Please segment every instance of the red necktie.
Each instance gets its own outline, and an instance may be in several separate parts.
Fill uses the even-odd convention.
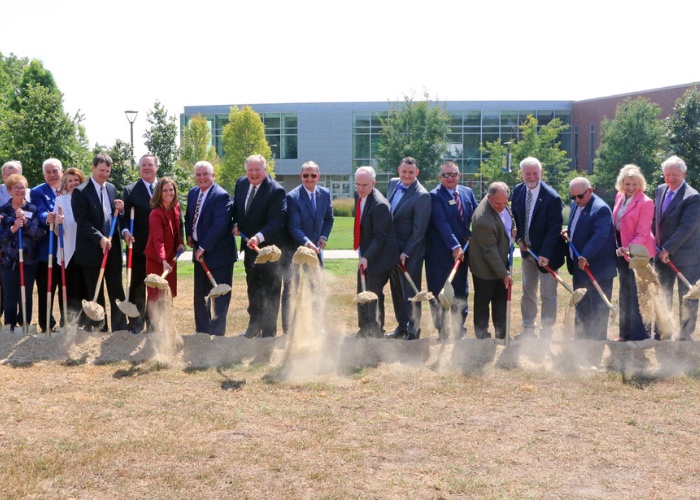
[[[458,210],[461,220],[464,220],[464,214],[460,198],[457,192],[458,191],[454,191],[453,194]]]
[[[362,198],[358,197],[356,205],[354,227],[354,250],[358,250],[360,243],[360,232],[361,210],[361,199]]]

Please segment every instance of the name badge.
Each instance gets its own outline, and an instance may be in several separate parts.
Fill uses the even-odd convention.
[[[451,205],[455,205],[456,203],[457,202],[453,199],[450,199],[448,203]]]
[[[24,214],[26,218],[32,218],[33,214],[33,212],[31,212],[25,211]]]

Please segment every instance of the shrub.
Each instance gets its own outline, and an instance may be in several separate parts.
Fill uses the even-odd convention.
[[[350,217],[354,216],[353,212],[354,210],[355,202],[353,198],[335,198],[332,202],[335,217]]]

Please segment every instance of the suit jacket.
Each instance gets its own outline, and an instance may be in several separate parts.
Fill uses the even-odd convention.
[[[77,225],[76,248],[73,258],[82,265],[90,267],[100,267],[103,255],[100,243],[102,237],[109,237],[109,234],[103,234],[102,229],[105,222],[105,218],[99,194],[96,189],[90,177],[85,182],[73,189],[71,204],[75,220]],[[104,186],[110,201],[110,212],[114,214],[114,203],[117,198],[116,186],[106,181]],[[121,254],[121,238],[119,232],[115,229],[112,241],[112,252]]]
[[[576,211],[581,211],[571,239],[581,256],[587,259],[591,271],[597,281],[612,279],[617,275],[616,264],[616,243],[611,208],[600,198],[593,193],[587,205],[581,209],[574,201],[571,205],[569,224],[573,221]],[[567,251],[567,266],[569,271],[579,283],[591,283],[585,272],[579,268],[577,260],[573,260]]]
[[[654,202],[640,190],[634,196],[620,219],[620,239],[623,247],[629,247],[630,244],[637,244],[644,245],[648,250],[650,257],[654,257],[657,253],[654,235],[652,232],[652,225],[654,214]],[[616,221],[621,207],[625,197],[624,193],[618,192],[616,196],[613,212],[613,221]]]
[[[493,208],[489,202],[488,197],[484,197],[474,212],[472,219],[472,236],[470,240],[469,255],[469,266],[474,276],[483,279],[493,280],[497,279],[501,280],[505,278],[508,273],[508,265],[511,241],[505,226],[498,213]],[[507,206],[508,215],[512,218],[510,210]]]
[[[124,204],[124,211],[120,219],[120,226],[122,231],[130,229],[130,213],[132,206],[135,209],[133,237],[134,235],[133,251],[134,255],[143,255],[145,250],[149,235],[149,218],[151,211],[150,203],[151,197],[147,187],[140,178],[138,181],[129,185],[124,188],[122,197]]]
[[[286,224],[294,245],[303,246],[307,241],[311,241],[316,246],[322,236],[328,239],[334,223],[334,216],[329,189],[317,186],[314,192],[316,203],[316,211],[312,209],[311,201],[304,186],[300,185],[290,191],[286,196]]]
[[[566,249],[566,245],[560,234],[563,225],[562,202],[558,193],[544,182],[540,182],[540,188],[537,200],[533,200],[534,206],[528,233],[532,250],[539,256],[549,259],[549,267],[556,270],[564,264]],[[517,229],[516,241],[525,240],[524,232],[526,216],[526,201],[528,188],[524,182],[514,188],[512,198],[512,210]],[[546,269],[539,267],[540,272],[547,273]],[[530,258],[526,254],[523,258]]]
[[[170,213],[160,206],[152,210],[149,216],[149,223],[150,229],[145,251],[146,258],[160,263],[164,260],[171,262],[174,258],[177,252],[177,247],[183,243],[183,239],[181,231],[181,212],[179,203],[176,204]]]
[[[361,216],[360,227],[360,239],[359,254],[368,260],[367,274],[379,274],[390,270],[399,263],[399,252],[394,225],[392,220],[390,204],[375,187],[367,197]]]
[[[417,179],[413,184],[408,187],[399,201],[392,215],[400,254],[403,253],[411,259],[423,259],[426,251],[426,232],[430,221],[431,207],[431,200],[430,195]],[[400,180],[399,178],[392,178],[389,182],[387,199],[391,200],[395,194]]]
[[[451,250],[458,245],[463,247],[471,235],[470,227],[473,213],[478,205],[471,189],[463,186],[456,187],[462,203],[464,218],[460,218],[458,209],[452,197],[446,189],[440,185],[430,192],[431,200],[431,217],[427,235],[426,269],[431,268],[451,268],[454,263]]]
[[[194,241],[196,248],[202,247],[205,251],[204,260],[209,268],[215,268],[232,265],[238,259],[235,250],[235,241],[232,233],[231,218],[232,203],[229,194],[218,184],[212,183],[205,199],[200,207],[197,226],[198,241]],[[188,192],[188,202],[185,219],[185,229],[187,238],[193,238],[193,225],[194,213],[200,192],[200,188],[196,186]],[[193,252],[192,262],[196,260]]]
[[[657,245],[664,250],[668,251],[674,264],[682,266],[697,263],[700,252],[700,193],[684,182],[675,195],[666,211],[661,215],[662,204],[668,190],[668,186],[664,184],[657,187],[655,200],[656,205],[653,227]]]
[[[31,189],[30,194],[30,203],[36,206],[38,211],[37,215],[40,223],[44,225],[48,229],[47,217],[50,212],[54,212],[56,194],[53,188],[47,184],[43,183]],[[47,230],[46,235],[39,243],[38,249],[39,260],[44,262],[48,261],[48,254],[50,239],[53,239],[53,244],[54,254],[57,247],[57,240],[55,233]]]

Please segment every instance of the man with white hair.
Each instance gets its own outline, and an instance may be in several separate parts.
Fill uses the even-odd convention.
[[[542,164],[537,158],[528,157],[519,162],[523,182],[514,187],[512,199],[512,209],[517,229],[516,239],[522,258],[522,292],[521,309],[523,330],[515,338],[537,338],[538,288],[542,305],[540,313],[540,333],[543,338],[551,338],[553,326],[556,320],[557,308],[557,281],[543,266],[556,270],[564,264],[565,248],[560,233],[563,223],[562,202],[558,193],[542,180]],[[527,252],[531,249],[537,256],[537,260]]]
[[[43,162],[42,169],[45,182],[31,189],[30,196],[30,202],[38,207],[38,220],[48,228],[55,220],[54,206],[63,173],[63,166],[61,160],[54,158],[49,158]],[[38,296],[38,312],[39,326],[44,332],[47,327],[47,301],[48,279],[49,274],[48,265],[49,246],[52,246],[55,258],[57,246],[57,238],[54,232],[46,230],[46,236],[39,242],[39,259],[36,277],[36,285]],[[52,304],[55,292],[60,284],[61,276],[60,265],[53,265],[51,272],[51,282],[50,299]],[[56,324],[53,314],[49,311],[49,329],[53,330]],[[58,293],[61,314],[62,316],[62,295]],[[62,318],[61,324],[65,322],[67,318]]]
[[[367,291],[375,293],[379,300],[356,304],[358,308],[359,337],[383,337],[385,315],[383,290],[390,278],[392,271],[399,261],[399,250],[391,213],[391,205],[376,188],[376,172],[371,166],[362,166],[355,171],[356,191],[355,196],[356,200],[354,234],[353,236],[354,248],[359,254],[357,289],[358,293],[362,291],[361,274],[365,275]]]
[[[213,287],[201,264],[202,261],[209,269],[217,284],[232,284],[234,262],[237,258],[234,239],[231,233],[231,223],[232,203],[229,194],[220,186],[214,182],[215,175],[212,164],[207,161],[198,161],[194,167],[196,185],[188,192],[188,201],[185,219],[185,228],[188,246],[193,247],[194,277],[194,291],[193,300],[196,332],[224,337],[226,330],[227,315],[231,297],[229,293],[210,299],[205,299]],[[213,315],[211,309],[212,301],[214,309]]]
[[[11,196],[4,183],[9,176],[13,174],[22,174],[22,165],[20,161],[12,160],[3,164],[1,172],[2,176],[2,184],[0,184],[0,206],[4,205],[10,200]],[[26,197],[27,201],[30,201],[30,190],[26,190]]]
[[[700,278],[700,213],[700,194],[685,181],[687,167],[684,161],[677,156],[672,156],[662,163],[665,183],[657,187],[655,201],[655,215],[652,227],[660,253],[656,257],[655,268],[670,311],[672,306],[674,285],[677,279],[676,274],[669,265],[671,261],[693,286]],[[692,340],[697,320],[698,300],[681,300],[689,288],[678,278],[678,295],[680,306],[680,322],[681,330],[677,340]]]
[[[587,292],[576,308],[575,337],[596,340],[606,340],[609,311],[606,304],[598,292],[585,270],[587,266],[609,301],[612,295],[613,281],[617,275],[615,231],[613,223],[612,210],[603,200],[594,194],[589,180],[583,177],[576,177],[570,181],[571,204],[568,228],[565,232],[580,256],[576,256],[571,248],[567,254],[567,267],[573,278],[574,289],[585,288]]]

